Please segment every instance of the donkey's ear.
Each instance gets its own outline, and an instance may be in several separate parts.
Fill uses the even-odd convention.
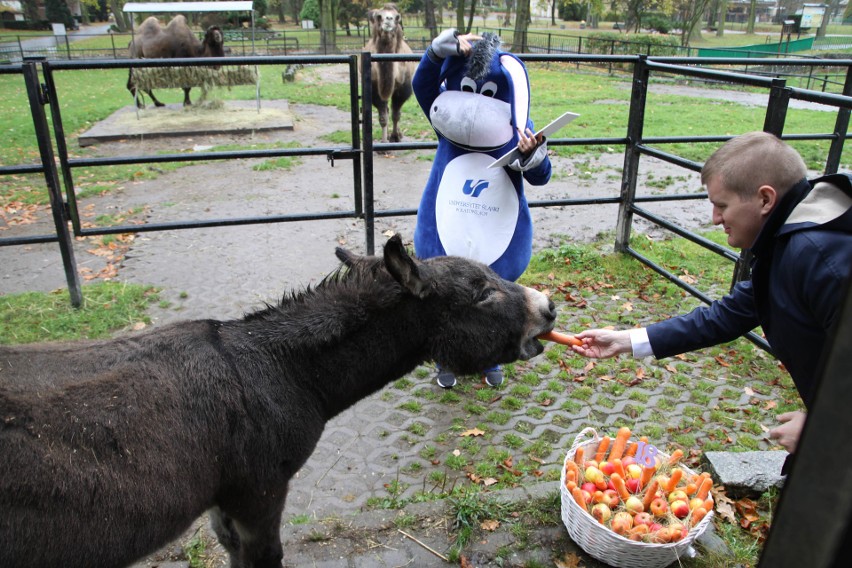
[[[384,248],[384,262],[387,270],[397,281],[413,295],[420,298],[426,297],[430,289],[430,280],[427,275],[428,271],[423,264],[419,263],[408,254],[399,235],[397,233],[389,239]]]
[[[336,247],[335,254],[340,261],[346,266],[351,268],[357,261],[360,257],[354,253],[346,249],[340,247]]]

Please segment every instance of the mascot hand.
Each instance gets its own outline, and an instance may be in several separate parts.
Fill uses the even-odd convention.
[[[449,29],[444,31],[432,40],[429,51],[440,59],[445,59],[448,57],[461,55],[461,49],[457,31],[453,29]]]

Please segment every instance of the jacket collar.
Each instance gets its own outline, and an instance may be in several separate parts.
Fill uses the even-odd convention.
[[[811,183],[806,179],[802,179],[789,190],[781,199],[777,206],[770,214],[760,231],[751,249],[754,255],[758,256],[769,249],[774,238],[782,227],[791,213],[796,207],[807,195],[811,189]]]

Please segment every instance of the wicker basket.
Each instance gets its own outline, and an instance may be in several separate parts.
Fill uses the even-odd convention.
[[[685,538],[675,543],[657,544],[634,541],[615,533],[598,522],[575,501],[565,484],[565,470],[564,462],[561,474],[561,516],[570,536],[583,550],[598,560],[619,568],[663,568],[683,557],[694,556],[693,541],[706,530],[710,523],[714,511],[709,511],[699,523],[691,529]],[[566,453],[565,462],[573,459],[577,448],[582,446],[587,455],[596,451],[600,438],[594,429],[586,428],[576,436],[573,446]],[[690,468],[680,465],[686,474],[695,474]],[[664,460],[671,456],[659,451],[658,455]]]

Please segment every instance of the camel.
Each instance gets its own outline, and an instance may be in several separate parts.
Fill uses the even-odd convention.
[[[128,46],[130,58],[179,58],[202,57],[224,57],[224,37],[219,26],[212,26],[207,29],[204,39],[200,41],[190,29],[183,15],[176,15],[164,28],[154,16],[146,19],[141,25]],[[133,69],[131,69],[127,85],[139,108],[145,108],[142,99],[137,97],[137,90],[133,80]],[[191,106],[190,94],[191,87],[184,87],[184,106]],[[153,96],[152,91],[148,90],[146,92],[156,106],[160,107],[165,105]]]
[[[415,62],[383,61],[371,63],[372,102],[379,114],[379,120],[382,130],[382,142],[398,142],[403,138],[399,128],[399,121],[402,107],[412,94],[411,83],[415,67]],[[373,35],[364,48],[371,53],[409,54],[413,52],[404,38],[401,16],[396,6],[390,3],[384,5],[382,9],[372,10],[367,14]],[[391,102],[391,116],[393,124],[390,136],[388,136],[388,101]]]

